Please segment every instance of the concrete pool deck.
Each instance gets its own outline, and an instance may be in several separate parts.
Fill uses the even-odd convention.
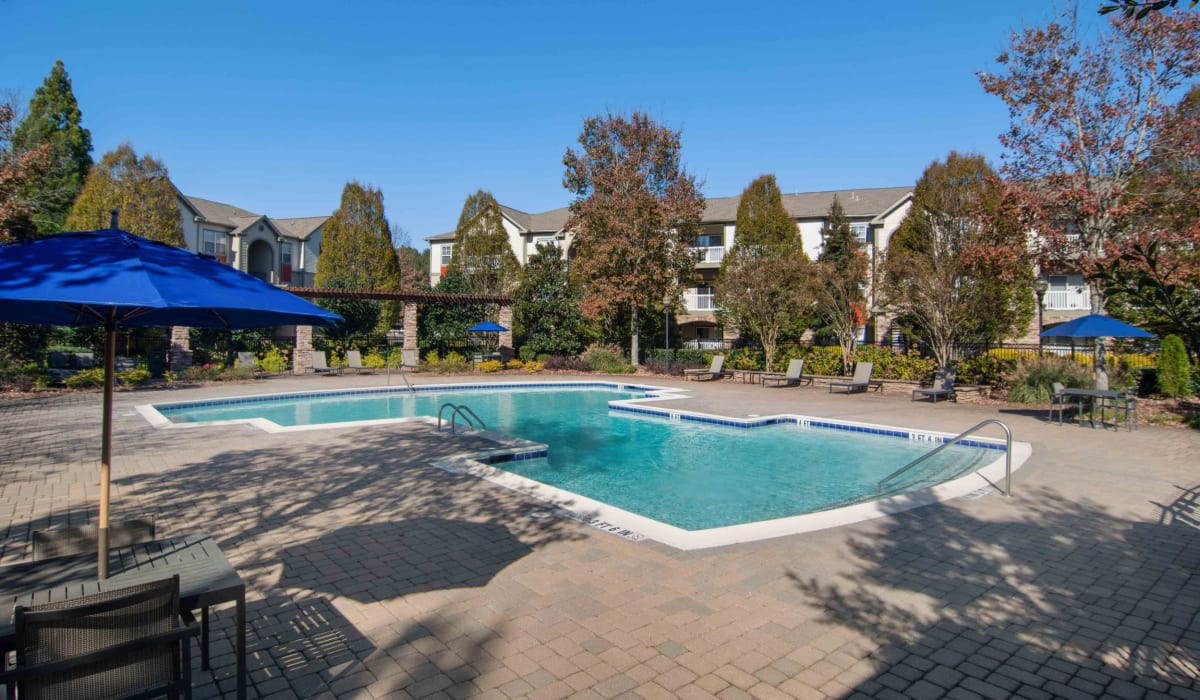
[[[1034,454],[1014,478],[1014,495],[957,499],[850,526],[688,553],[650,541],[632,542],[570,520],[544,517],[543,505],[493,484],[427,467],[435,459],[487,446],[479,437],[448,437],[419,424],[271,434],[246,426],[156,431],[133,408],[139,404],[272,392],[384,385],[384,376],[271,378],[253,383],[116,394],[113,517],[153,515],[165,536],[203,530],[213,534],[248,583],[252,697],[1032,697],[1200,697],[1200,432],[1150,427],[1122,433],[1046,424],[1043,413],[961,404],[912,404],[906,392],[831,396],[821,388],[770,389],[726,380],[708,383],[647,379],[647,383],[685,388],[693,397],[671,406],[738,417],[786,412],[955,433],[986,418],[1003,419]],[[0,402],[0,562],[26,559],[30,529],[95,519],[100,413],[98,393]],[[233,646],[226,635],[214,641],[216,676],[196,672],[196,697],[232,697]],[[228,635],[232,612],[217,613],[213,631]],[[417,383],[481,381],[414,375]]]

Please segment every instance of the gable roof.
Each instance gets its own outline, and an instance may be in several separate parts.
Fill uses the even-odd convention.
[[[209,222],[237,228],[238,224],[235,219],[255,218],[261,215],[235,206],[186,195],[181,195],[191,208],[197,211],[203,219]]]
[[[331,217],[325,216],[276,219],[231,205],[184,194],[176,188],[176,192],[183,203],[202,218],[203,222],[229,227],[231,235],[238,235],[250,229],[253,224],[261,220],[270,225],[277,234],[305,240],[324,224]]]
[[[327,221],[332,217],[329,216],[318,216],[314,217],[307,217],[280,219],[271,219],[277,228],[287,235],[301,239],[306,239],[321,227]]]

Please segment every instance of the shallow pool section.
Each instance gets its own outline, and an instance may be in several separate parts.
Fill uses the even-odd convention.
[[[896,511],[903,503],[920,504],[924,493],[1002,459],[1004,446],[988,440],[973,440],[949,448],[896,481],[879,488],[881,480],[945,440],[940,434],[796,416],[776,416],[739,420],[643,405],[669,396],[672,392],[644,386],[588,382],[529,385],[468,385],[425,386],[414,392],[391,388],[252,397],[154,406],[162,420],[177,424],[242,421],[293,430],[315,425],[356,424],[434,416],[445,403],[468,405],[493,432],[519,439],[523,446],[474,455],[452,470],[470,472],[531,493],[544,485],[546,499],[566,508],[603,514],[655,532],[652,537],[678,546],[690,534],[733,530],[848,508],[878,514],[884,500]],[[757,538],[738,536],[734,541]]]

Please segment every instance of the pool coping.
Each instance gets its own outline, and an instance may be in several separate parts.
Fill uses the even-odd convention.
[[[463,432],[498,442],[497,449],[476,450],[433,461],[430,466],[449,472],[470,475],[523,494],[552,506],[548,515],[570,518],[636,542],[647,538],[681,550],[695,550],[763,540],[853,524],[960,497],[991,493],[1005,477],[1004,441],[980,436],[959,444],[1000,451],[998,458],[969,474],[919,490],[817,512],[703,530],[687,530],[497,468],[489,462],[501,459],[525,459],[544,456],[549,448],[543,444],[492,431],[463,428]],[[503,382],[468,384],[428,384],[419,386],[291,392],[177,402],[162,405],[210,405],[317,396],[522,388],[596,387],[653,392],[649,397],[609,401],[610,411],[747,428],[783,423],[874,434],[940,444],[956,436],[952,433],[906,428],[788,413],[740,418],[702,412],[639,404],[689,398],[687,389],[626,382],[596,381],[564,382]],[[421,416],[285,427],[261,418],[185,423],[172,423],[150,403],[134,407],[155,428],[173,429],[238,424],[248,424],[271,433],[372,426],[414,422],[437,425],[437,417]],[[1030,443],[1012,441],[1012,472],[1016,472],[1033,453]]]

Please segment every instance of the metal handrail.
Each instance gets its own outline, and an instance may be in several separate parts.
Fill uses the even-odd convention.
[[[458,405],[448,402],[439,407],[437,429],[439,433],[442,429],[443,415],[445,409],[449,408],[453,409],[450,418],[451,433],[454,435],[457,423],[457,417],[461,415],[467,424],[478,429],[488,430],[487,426],[478,416],[474,411],[464,404]]]
[[[878,482],[877,490],[882,491],[884,484],[901,475],[945,449],[961,441],[984,426],[994,423],[1002,427],[1006,434],[1006,440],[1005,459],[1006,463],[1005,476],[1005,488],[1001,490],[1002,494],[1007,497],[1011,495],[1012,449],[1012,433],[1008,426],[998,419],[987,419],[971,427],[932,450],[922,455]]]
[[[408,380],[402,364],[397,366],[397,371],[399,375],[403,380],[409,391],[415,393],[415,388]],[[392,363],[389,359],[387,366],[387,385],[390,386]]]

